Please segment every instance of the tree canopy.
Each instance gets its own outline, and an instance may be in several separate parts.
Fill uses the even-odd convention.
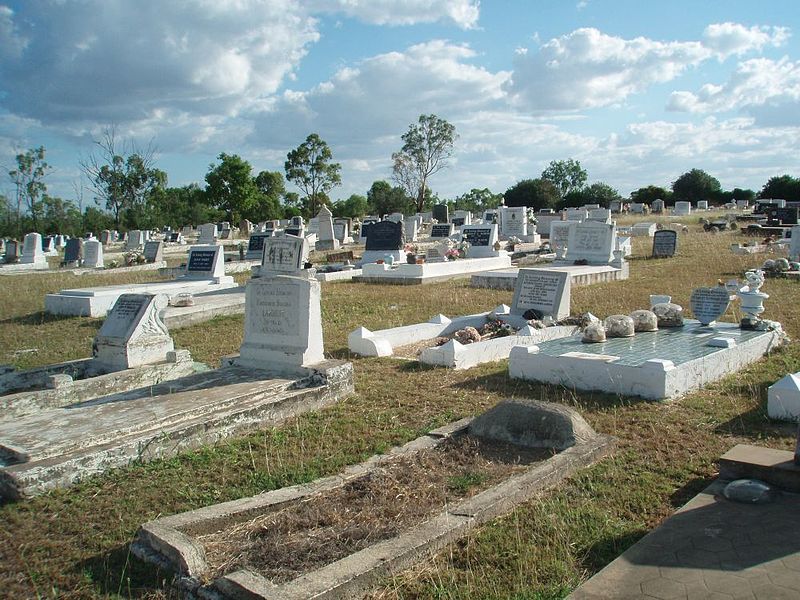
[[[409,197],[414,198],[416,211],[420,212],[424,209],[428,179],[447,165],[447,160],[452,156],[454,144],[458,137],[454,126],[445,120],[433,114],[419,116],[417,124],[411,124],[406,133],[400,137],[404,143],[400,151],[393,154],[393,177],[396,183],[405,190]]]
[[[367,199],[369,211],[377,215],[383,215],[395,212],[406,212],[411,206],[411,202],[405,191],[402,187],[392,187],[387,181],[374,181],[367,194]]]
[[[613,200],[622,200],[622,198],[617,190],[604,182],[595,182],[595,183],[577,190],[573,190],[567,194],[559,205],[561,207],[577,207],[589,204],[599,204],[601,207],[608,208]]]
[[[225,211],[232,225],[237,224],[240,218],[254,209],[257,205],[261,194],[251,174],[252,170],[251,164],[235,154],[231,155],[224,153],[218,155],[219,165],[211,164],[205,177],[206,185],[205,193],[209,204],[221,210]]]
[[[479,189],[473,187],[470,191],[455,198],[454,203],[454,209],[463,210],[467,210],[475,212],[480,212],[491,208],[495,208],[501,204],[503,199],[503,194],[496,194],[492,192],[487,188]]]
[[[588,173],[581,166],[579,161],[570,158],[565,160],[557,160],[551,161],[541,174],[541,179],[549,181],[554,185],[563,200],[569,193],[581,190],[584,186],[588,178]]]
[[[332,208],[332,214],[337,217],[345,217],[354,218],[361,217],[367,214],[369,208],[367,199],[364,195],[352,194],[349,198],[335,202]]]
[[[784,199],[788,201],[800,201],[800,179],[784,174],[785,175],[771,177],[763,187],[759,194],[759,198],[766,199]]]
[[[336,186],[340,185],[341,181],[340,173],[341,164],[332,162],[332,152],[326,142],[316,133],[312,133],[298,147],[287,154],[287,159],[284,165],[287,180],[291,181],[301,189],[306,197],[307,216],[315,216],[321,204],[326,203],[327,193]]]
[[[46,186],[42,180],[50,170],[50,166],[45,161],[45,148],[41,145],[39,148],[26,150],[26,152],[17,154],[15,158],[17,167],[7,173],[16,187],[16,220],[19,225],[22,203],[26,206],[31,217],[34,230],[38,230],[40,217],[42,210],[41,199],[46,193]]]
[[[672,184],[673,201],[688,201],[695,202],[699,200],[716,200],[721,189],[720,182],[715,178],[704,171],[699,169],[693,169],[679,176]]]
[[[638,203],[642,203],[651,204],[654,200],[659,199],[663,200],[666,203],[670,201],[672,194],[672,192],[663,187],[651,185],[643,187],[631,192],[630,197],[631,201]]]
[[[558,190],[550,180],[541,179],[526,179],[519,182],[510,188],[503,194],[506,206],[526,206],[538,210],[545,208],[556,208],[560,199]]]

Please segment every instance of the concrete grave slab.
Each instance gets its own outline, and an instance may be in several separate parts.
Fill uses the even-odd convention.
[[[782,344],[785,338],[780,332],[742,330],[736,324],[716,323],[709,327],[692,320],[685,320],[685,327],[664,329],[653,332],[640,332],[629,338],[610,338],[602,343],[584,344],[579,335],[543,343],[537,346],[520,347],[512,349],[509,359],[509,374],[513,378],[539,381],[584,390],[595,390],[618,394],[638,396],[654,400],[675,398],[737,371]],[[734,344],[723,347],[714,340],[721,337],[734,339]]]

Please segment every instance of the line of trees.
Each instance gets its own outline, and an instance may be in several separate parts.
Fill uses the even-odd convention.
[[[365,195],[356,194],[333,203],[328,194],[341,183],[341,164],[334,162],[330,146],[315,132],[287,154],[283,171],[254,171],[250,163],[236,154],[220,153],[205,175],[205,187],[195,184],[169,188],[167,174],[155,166],[155,149],[151,143],[143,150],[130,141],[120,142],[113,126],[104,130],[92,153],[79,164],[93,194],[95,204],[83,209],[83,186],[76,186],[77,203],[48,195],[45,179],[51,171],[42,146],[17,154],[15,167],[7,172],[14,189],[14,198],[0,195],[0,235],[19,237],[27,231],[75,235],[105,229],[152,229],[167,226],[175,227],[225,219],[236,225],[243,217],[255,222],[301,215],[313,217],[324,203],[336,216],[359,217],[369,214],[407,213],[420,212],[441,201],[429,186],[430,178],[448,166],[458,136],[453,125],[433,114],[420,116],[401,137],[404,145],[392,155],[392,182],[375,180]],[[612,201],[624,201],[618,191],[603,181],[588,183],[588,173],[576,159],[552,160],[537,178],[520,180],[501,194],[477,187],[446,202],[452,208],[478,212],[501,205],[557,209],[596,203],[607,208]],[[674,180],[669,189],[651,184],[631,192],[628,201],[649,203],[658,198],[671,205],[680,200],[707,200],[714,205],[742,199],[777,198],[800,201],[800,180],[787,174],[770,178],[759,193],[746,189],[722,190],[719,181],[701,169],[691,169]],[[296,185],[303,195],[286,190],[286,180]]]

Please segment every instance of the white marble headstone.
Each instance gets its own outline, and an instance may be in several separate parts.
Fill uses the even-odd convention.
[[[42,236],[38,233],[29,233],[25,235],[23,245],[22,256],[19,262],[22,264],[46,264],[47,260],[42,248]]]
[[[87,268],[104,268],[103,245],[100,241],[92,240],[84,242],[83,254],[84,252],[83,266]]]
[[[308,248],[305,238],[287,235],[268,237],[264,239],[261,269],[261,275],[278,274],[297,274],[301,271],[308,257]]]
[[[721,317],[727,310],[730,300],[730,295],[727,289],[723,286],[707,287],[693,289],[690,299],[690,307],[695,318],[703,325],[709,325]]]
[[[187,266],[186,277],[200,279],[210,279],[219,278],[225,276],[224,255],[222,246],[214,245],[203,246],[199,245],[190,248],[188,257]]]
[[[613,252],[616,246],[616,225],[589,221],[583,221],[570,230],[567,245],[566,261],[570,263],[585,260],[589,264],[601,265],[610,263],[613,259]]]

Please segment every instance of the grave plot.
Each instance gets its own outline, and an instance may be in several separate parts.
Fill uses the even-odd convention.
[[[435,316],[429,322],[371,332],[362,326],[348,335],[348,346],[352,352],[366,356],[394,356],[417,359],[426,364],[462,369],[470,368],[479,364],[505,359],[514,346],[526,346],[571,335],[579,330],[576,324],[556,324],[570,314],[570,278],[562,273],[553,275],[534,269],[522,269],[518,278],[512,306],[501,305],[489,312],[450,319],[442,315]]]
[[[223,367],[127,391],[107,392],[64,408],[53,408],[13,419],[0,420],[0,497],[16,499],[55,487],[70,485],[79,479],[136,460],[152,460],[211,443],[256,426],[273,425],[289,417],[330,404],[353,391],[352,364],[324,358],[319,282],[301,268],[307,251],[304,239],[285,236],[269,242],[272,252],[266,254],[261,277],[247,283],[244,339],[238,355],[223,358]],[[98,359],[105,364],[130,366],[155,349],[172,348],[156,331],[159,322],[150,322],[141,328],[142,345],[122,343],[131,327],[136,331],[140,324],[109,318],[98,336]]]
[[[62,290],[56,294],[47,294],[45,298],[45,310],[52,314],[99,317],[104,316],[122,294],[129,293],[144,293],[165,294],[170,297],[180,294],[216,291],[237,286],[232,277],[225,275],[224,261],[221,246],[196,246],[190,248],[186,274],[173,281]]]
[[[0,375],[0,419],[7,419],[41,410],[74,404],[106,394],[123,392],[188,375],[197,369],[187,350],[175,351],[173,342],[166,327],[161,319],[160,312],[166,304],[166,297],[149,294],[125,294],[119,299],[101,328],[93,344],[94,358],[64,362],[22,371],[8,371]]]
[[[576,412],[561,406],[528,400],[506,401],[477,418],[458,421],[353,467],[336,476],[145,523],[139,530],[131,549],[138,557],[175,571],[178,588],[205,597],[266,599],[356,595],[381,577],[426,558],[429,553],[466,534],[470,529],[507,511],[611,451],[613,439],[594,432]]]

